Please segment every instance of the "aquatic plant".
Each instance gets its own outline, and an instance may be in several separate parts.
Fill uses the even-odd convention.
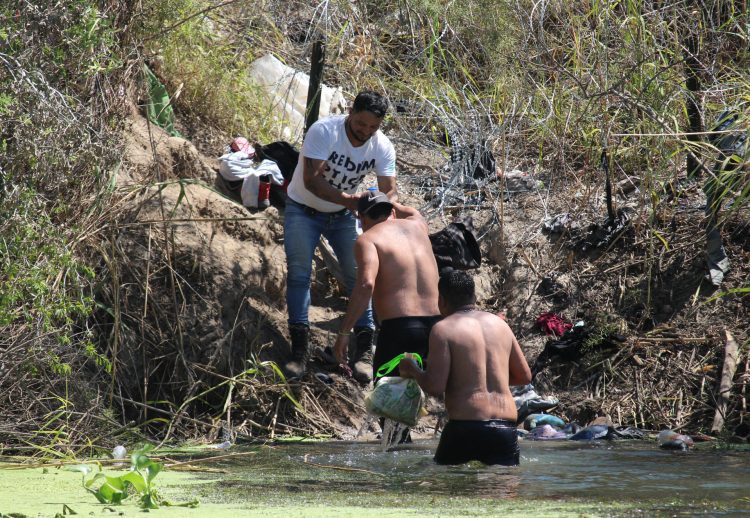
[[[145,509],[158,509],[160,505],[171,506],[196,507],[199,503],[197,499],[188,502],[175,504],[161,499],[152,483],[156,475],[164,468],[163,464],[150,459],[145,453],[154,448],[150,444],[132,454],[130,471],[122,475],[110,475],[100,472],[87,479],[87,475],[94,470],[90,465],[82,465],[72,466],[66,469],[83,473],[82,486],[97,498],[100,503],[105,504],[118,505],[131,494],[138,495],[140,508]]]

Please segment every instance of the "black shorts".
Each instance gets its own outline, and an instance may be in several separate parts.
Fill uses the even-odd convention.
[[[375,378],[379,367],[403,352],[418,353],[426,360],[429,343],[429,335],[433,325],[441,319],[441,315],[431,316],[403,317],[383,320],[380,324],[375,352],[373,360],[373,378]],[[387,376],[399,376],[398,367]]]
[[[438,464],[462,464],[472,460],[477,460],[489,465],[496,464],[510,466],[519,465],[520,457],[520,451],[517,438],[516,423],[505,419],[485,420],[487,421],[449,420],[443,430],[434,458]]]

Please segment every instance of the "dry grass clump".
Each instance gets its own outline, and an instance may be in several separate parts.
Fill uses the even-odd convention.
[[[537,385],[564,394],[560,411],[571,419],[585,422],[597,416],[608,416],[616,425],[633,426],[648,430],[671,428],[710,433],[710,424],[716,410],[717,394],[724,354],[723,347],[717,344],[718,337],[707,335],[692,336],[685,331],[664,326],[639,336],[634,336],[621,346],[593,351],[573,362],[559,360],[554,362],[537,376]],[[746,386],[750,374],[746,359],[741,364],[739,373],[730,397],[731,403],[725,414],[729,434],[745,417],[747,410]]]
[[[119,155],[115,137],[106,114],[117,102],[99,72],[85,67],[109,54],[112,34],[106,31],[85,33],[89,39],[84,42],[76,37],[96,22],[97,14],[80,4],[59,9],[26,1],[19,11],[0,10],[4,22],[3,37],[7,45],[0,54],[0,146],[0,366],[1,419],[0,442],[50,455],[63,455],[90,449],[92,438],[102,435],[102,429],[112,429],[115,422],[105,411],[97,384],[105,378],[110,361],[95,348],[93,331],[85,323],[94,306],[94,283],[95,255],[91,253],[105,229],[109,204],[108,188]]]

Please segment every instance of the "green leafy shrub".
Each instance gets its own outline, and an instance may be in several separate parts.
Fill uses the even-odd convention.
[[[171,102],[187,116],[195,116],[231,135],[245,135],[263,142],[269,141],[276,130],[274,121],[264,115],[266,102],[263,96],[248,74],[248,66],[256,56],[251,46],[234,34],[220,30],[214,20],[225,23],[221,13],[209,10],[211,4],[201,0],[172,0],[168,2],[151,1],[143,8],[153,15],[140,29],[144,36],[149,53],[147,59],[171,92],[180,92]],[[252,40],[254,35],[250,32],[244,39]],[[206,14],[199,16],[194,15],[202,12]]]
[[[136,495],[139,501],[139,506],[144,510],[157,509],[162,505],[168,506],[197,507],[199,504],[198,500],[176,504],[165,501],[159,496],[153,481],[164,466],[146,456],[147,452],[151,450],[151,445],[133,453],[131,457],[131,466],[129,471],[122,475],[110,475],[100,472],[87,479],[87,475],[94,470],[88,465],[80,465],[67,467],[68,471],[77,471],[83,473],[82,485],[89,493],[93,494],[100,503],[105,504],[119,505],[132,494]]]

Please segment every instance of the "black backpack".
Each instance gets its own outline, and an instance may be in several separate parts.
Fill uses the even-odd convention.
[[[299,151],[291,144],[285,141],[276,141],[261,147],[259,155],[260,160],[267,158],[276,162],[287,184],[291,181],[293,174],[298,162],[299,156]]]
[[[286,194],[287,187],[291,181],[299,159],[299,151],[292,145],[285,141],[276,141],[260,147],[260,150],[256,149],[256,155],[260,160],[267,159],[273,160],[279,168],[284,179],[284,183],[280,186],[273,184],[271,187],[270,200],[273,205],[280,208],[285,207],[287,195]]]

